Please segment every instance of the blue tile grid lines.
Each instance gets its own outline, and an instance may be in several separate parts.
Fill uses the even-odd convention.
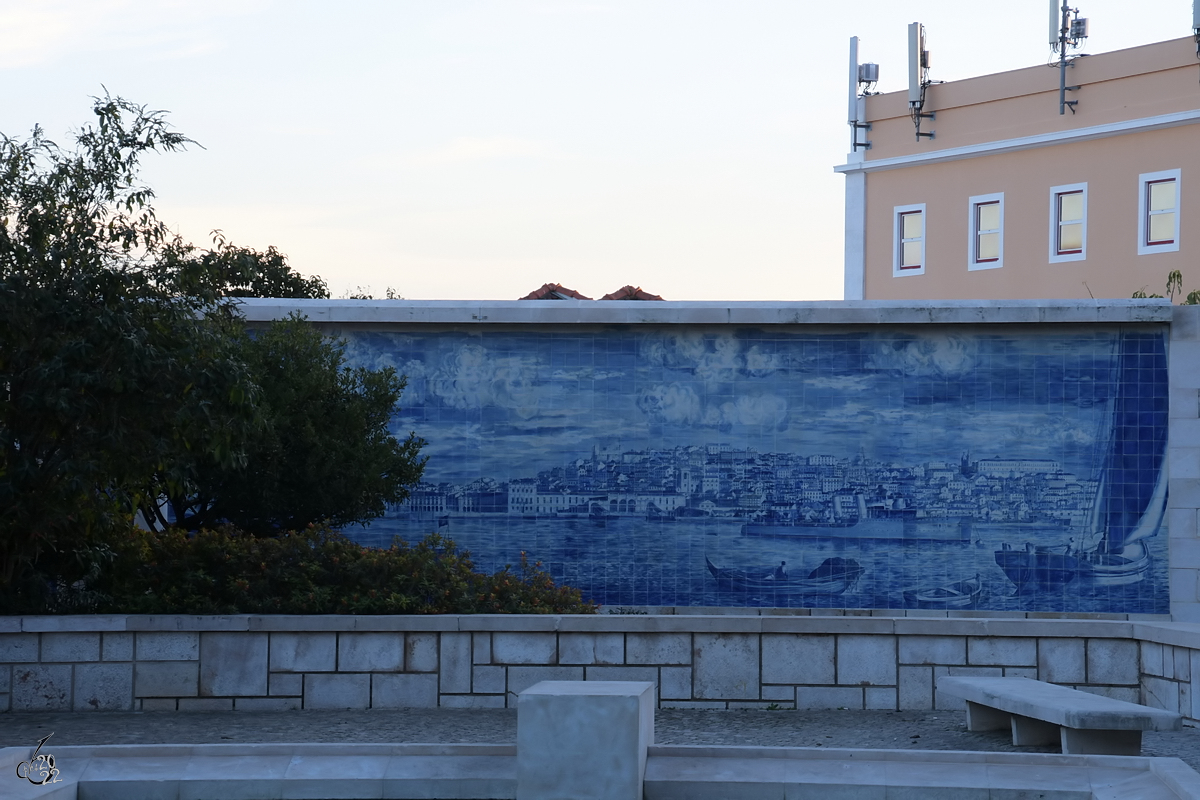
[[[605,605],[973,609],[1066,612],[1168,613],[1164,470],[1167,422],[1166,333],[1155,328],[1110,326],[1069,332],[933,333],[870,329],[815,333],[721,327],[555,330],[341,331],[350,366],[395,367],[409,382],[392,426],[399,437],[414,431],[428,441],[429,465],[410,499],[367,527],[346,531],[362,543],[383,547],[396,535],[411,541],[437,529],[468,550],[483,571],[518,562],[521,552]]]

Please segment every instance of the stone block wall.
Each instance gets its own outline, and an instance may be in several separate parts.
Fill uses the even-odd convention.
[[[1024,676],[1169,709],[1200,720],[1200,626],[1124,620],[842,616],[447,616],[429,617],[6,617],[0,639],[0,711],[140,711],[450,708],[513,708],[519,692],[542,680],[625,680],[654,682],[659,708],[758,708],[957,709],[962,702],[936,693],[938,675]]]
[[[1195,721],[1200,719],[1200,642],[1195,631],[1200,625],[1177,626],[1154,626],[1153,635],[1139,641],[1139,653],[1141,676],[1141,703],[1155,707],[1175,711]]]

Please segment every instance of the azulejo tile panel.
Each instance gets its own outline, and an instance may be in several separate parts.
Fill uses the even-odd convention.
[[[351,366],[394,367],[409,380],[392,428],[399,437],[414,431],[428,441],[426,473],[410,499],[370,526],[348,532],[363,543],[384,546],[396,535],[411,541],[436,530],[451,537],[486,571],[517,562],[522,552],[595,601],[610,605],[798,606],[844,608],[944,608],[1076,612],[1167,613],[1168,604],[1164,511],[1167,389],[1165,329],[1142,326],[1072,328],[1069,332],[880,328],[817,333],[723,327],[581,328],[341,331]]]

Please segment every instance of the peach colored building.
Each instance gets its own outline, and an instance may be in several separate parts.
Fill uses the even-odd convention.
[[[871,147],[856,149],[836,171],[846,174],[846,299],[1128,298],[1140,288],[1161,294],[1170,270],[1183,272],[1185,291],[1200,288],[1200,232],[1185,222],[1200,218],[1200,66],[1194,39],[1190,37],[1077,59],[1066,72],[1074,113],[1059,114],[1059,70],[1041,66],[928,86],[921,129],[935,137],[917,136],[906,91],[868,96],[859,100],[860,120],[872,126],[856,134]]]

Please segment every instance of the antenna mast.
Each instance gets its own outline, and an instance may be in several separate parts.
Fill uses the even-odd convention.
[[[872,126],[866,120],[864,97],[873,94],[872,89],[878,79],[878,65],[873,63],[858,64],[858,37],[850,37],[848,116],[848,123],[852,129],[852,152],[862,149],[871,149],[871,142],[860,139],[860,131],[870,131]],[[859,91],[860,85],[864,86],[860,96]]]
[[[1059,101],[1059,114],[1063,116],[1068,107],[1074,115],[1078,100],[1066,101],[1066,92],[1079,90],[1079,86],[1066,86],[1066,70],[1079,56],[1070,57],[1067,50],[1081,47],[1088,34],[1088,19],[1078,17],[1079,10],[1070,8],[1067,0],[1061,0],[1061,7],[1057,0],[1049,0],[1049,40],[1052,51],[1059,54],[1058,66],[1060,74]]]
[[[1193,21],[1192,26],[1197,48],[1197,55],[1200,59],[1200,0],[1193,0]]]
[[[909,79],[908,102],[910,113],[916,129],[916,142],[924,138],[934,139],[935,132],[921,132],[921,123],[923,119],[935,120],[935,112],[923,113],[927,88],[933,82],[928,78],[929,62],[929,53],[925,46],[925,30],[922,24],[915,22],[908,25],[909,57]]]

